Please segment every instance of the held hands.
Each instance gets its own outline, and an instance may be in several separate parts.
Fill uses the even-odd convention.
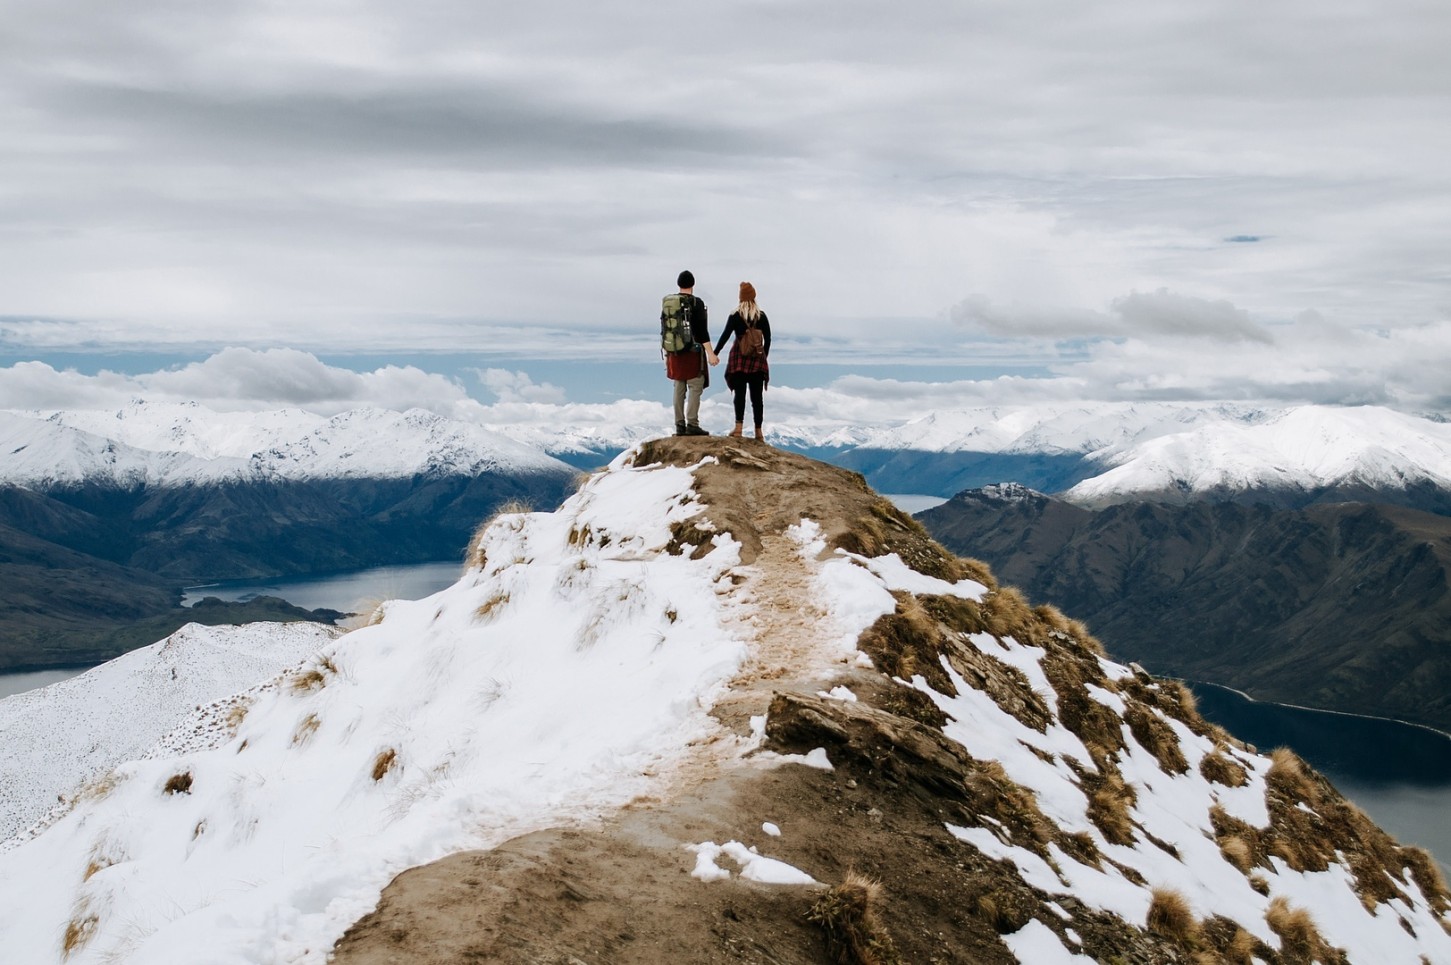
[[[705,349],[706,354],[709,365],[714,366],[718,365],[720,360],[717,354],[707,345]]]

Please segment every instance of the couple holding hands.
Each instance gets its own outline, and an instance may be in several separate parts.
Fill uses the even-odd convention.
[[[719,353],[727,341],[733,338],[724,377],[734,396],[735,425],[729,436],[743,436],[745,402],[748,392],[754,420],[754,438],[762,439],[763,393],[769,381],[768,357],[772,341],[769,320],[756,301],[756,292],[751,282],[740,282],[738,304],[718,342],[712,348],[705,302],[693,293],[695,278],[689,270],[681,272],[676,281],[680,291],[664,297],[661,316],[662,344],[668,377],[674,382],[675,435],[710,435],[698,423],[700,398],[709,381],[708,365],[719,365]]]

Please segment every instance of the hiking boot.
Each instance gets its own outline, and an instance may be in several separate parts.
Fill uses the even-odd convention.
[[[677,422],[675,426],[675,431],[674,435],[679,436],[684,436],[689,434],[686,423],[682,422]]]
[[[683,434],[691,436],[708,436],[712,434],[705,430],[697,424],[692,424],[686,426]]]
[[[743,433],[743,423],[737,422],[732,430],[729,434],[730,437],[737,438],[742,437]]]

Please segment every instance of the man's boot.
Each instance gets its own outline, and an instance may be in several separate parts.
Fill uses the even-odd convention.
[[[675,436],[684,436],[689,434],[687,424],[684,422],[677,422],[675,426]]]
[[[697,424],[691,423],[686,426],[684,434],[691,436],[708,436],[711,434]]]

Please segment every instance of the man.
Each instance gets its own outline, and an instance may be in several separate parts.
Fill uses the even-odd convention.
[[[709,385],[708,370],[700,361],[701,355],[712,367],[720,362],[712,347],[708,326],[707,308],[704,302],[693,294],[694,276],[688,269],[680,273],[677,279],[679,290],[678,304],[687,316],[695,347],[675,354],[686,358],[667,358],[667,371],[674,383],[674,412],[676,436],[705,436],[711,434],[699,426],[698,417],[701,396],[704,388]],[[666,321],[666,308],[662,308],[662,330]],[[675,300],[667,296],[667,308]]]

